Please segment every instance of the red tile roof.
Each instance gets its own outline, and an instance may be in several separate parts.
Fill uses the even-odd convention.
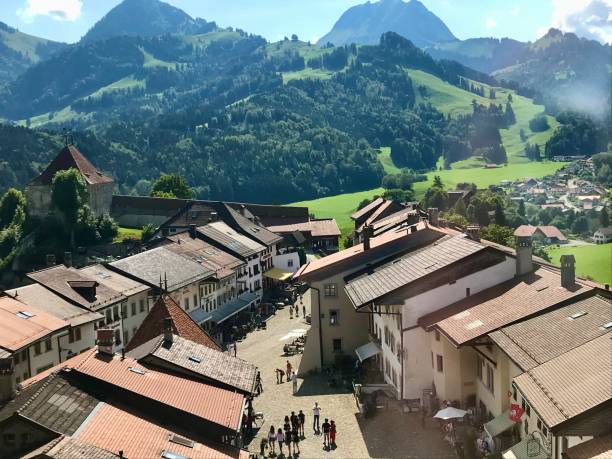
[[[561,241],[566,241],[567,239],[563,233],[555,226],[538,226],[538,230],[543,233],[545,237],[552,238],[556,238]]]
[[[113,183],[112,179],[106,176],[101,172],[90,162],[82,154],[74,145],[70,145],[63,148],[56,157],[40,175],[29,183],[32,185],[50,185],[55,174],[59,171],[75,168],[81,173],[85,181],[90,184]]]
[[[29,305],[26,305],[10,297],[0,297],[0,347],[10,351],[16,351],[46,337],[50,338],[52,334],[58,331],[69,327],[69,323],[61,319]]]
[[[172,407],[176,409],[232,430],[239,430],[243,409],[244,396],[236,392],[212,386],[196,381],[165,373],[143,366],[130,357],[110,356],[97,353],[91,355],[73,368],[73,372],[91,377],[131,393],[136,394]]]
[[[163,451],[171,452],[192,459],[237,459],[248,458],[248,452],[228,445],[216,445],[194,442],[193,448],[170,441],[170,436],[175,433],[142,417],[137,416],[125,410],[119,405],[103,404],[88,421],[78,435],[78,439],[89,444],[111,451],[123,451],[125,457],[129,459],[148,458],[160,458]],[[187,437],[180,435],[180,437],[191,440]]]
[[[46,378],[50,375],[57,372],[62,369],[71,369],[73,368],[97,352],[97,349],[93,348],[88,350],[69,359],[59,364],[33,376],[21,382],[20,385],[23,390],[41,381]]]
[[[169,295],[163,294],[156,302],[126,347],[126,351],[130,351],[143,344],[157,337],[162,333],[164,318],[172,317],[174,334],[191,341],[211,348],[217,350],[221,350],[221,348],[208,333],[201,328]]]
[[[537,228],[537,227],[530,225],[520,225],[514,232],[514,236],[522,237],[526,237],[533,236]]]

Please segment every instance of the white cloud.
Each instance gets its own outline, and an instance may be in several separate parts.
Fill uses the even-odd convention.
[[[72,22],[77,20],[81,16],[82,0],[27,0],[26,5],[22,8],[17,10],[17,15],[21,17],[24,22],[32,22],[36,16],[47,16],[57,21],[68,21]]]
[[[520,6],[514,6],[510,11],[510,15],[514,16],[518,16],[521,12],[521,10]]]
[[[612,0],[553,0],[553,11],[552,26],[567,32],[573,32],[580,36],[608,43],[612,42]]]
[[[496,28],[498,24],[497,25],[497,21],[493,18],[489,18],[491,17],[487,18],[486,17],[485,24],[486,28],[490,30]]]

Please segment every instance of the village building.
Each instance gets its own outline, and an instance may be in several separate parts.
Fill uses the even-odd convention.
[[[86,445],[88,453],[82,452],[79,457],[99,457],[86,455],[103,451],[127,458],[159,457],[164,458],[188,457],[192,458],[247,459],[248,453],[240,448],[240,428],[245,399],[243,394],[205,383],[126,356],[113,354],[113,334],[103,329],[98,331],[99,346],[25,382],[15,398],[0,408],[0,439],[2,451],[10,456],[20,456],[31,453],[35,456],[48,448],[50,452],[62,441],[67,448],[66,439],[78,445]]]
[[[11,397],[17,384],[65,360],[65,353],[63,359],[60,344],[61,337],[67,335],[70,327],[69,323],[37,308],[22,303],[8,296],[1,296],[0,302],[0,400]]]
[[[200,291],[214,273],[212,269],[206,268],[200,264],[190,260],[163,247],[158,247],[108,264],[109,269],[144,284],[153,289],[161,289],[169,293],[176,302],[186,311],[200,307]]]
[[[275,226],[268,226],[267,228],[274,233],[286,237],[295,237],[295,233],[300,233],[303,239],[297,244],[310,251],[320,251],[326,254],[330,253],[337,252],[339,247],[339,238],[341,233],[335,219],[329,218],[327,219],[310,219],[310,221],[291,224],[287,224]],[[285,268],[283,266],[279,266],[275,262],[273,266]],[[294,266],[288,266],[288,268],[293,268]],[[295,266],[296,269],[300,266]]]
[[[33,272],[27,274],[28,278],[67,301],[86,310],[101,314],[104,318],[99,320],[96,325],[97,328],[105,327],[113,330],[116,345],[120,348],[124,345],[124,329],[123,321],[127,316],[127,296],[101,283],[75,268],[69,268],[63,265],[58,265],[53,267]]]
[[[514,236],[529,236],[535,241],[545,245],[558,244],[565,244],[569,242],[566,236],[555,226],[543,226],[521,225],[515,231]]]
[[[363,231],[365,227],[373,225],[376,222],[403,209],[407,206],[398,201],[381,198],[377,198],[369,204],[352,214],[351,218],[354,222],[354,228],[356,240],[361,242],[363,239]]]
[[[87,203],[95,216],[100,216],[110,212],[114,186],[113,180],[101,172],[72,144],[67,144],[41,174],[30,182],[26,187],[26,196],[28,203],[28,213],[32,216],[42,218],[46,217],[51,210],[51,187],[54,176],[57,172],[73,168],[78,170],[86,183],[88,197]]]
[[[58,344],[59,348],[59,363],[75,355],[90,349],[95,345],[96,331],[95,333],[96,324],[104,319],[103,315],[75,305],[65,300],[39,284],[33,284],[4,292],[26,306],[44,312],[68,323],[70,327],[67,332],[59,336]]]
[[[600,228],[594,233],[593,238],[593,242],[596,244],[605,244],[612,241],[612,226],[604,228]]]
[[[191,318],[189,314],[168,294],[162,294],[157,299],[150,312],[130,340],[125,349],[129,352],[142,345],[156,338],[171,325],[172,334],[188,340],[194,343],[217,350],[221,350],[221,346]],[[168,318],[171,322],[169,324],[165,323]]]

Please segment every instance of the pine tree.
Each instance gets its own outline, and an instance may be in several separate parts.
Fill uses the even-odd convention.
[[[455,213],[464,217],[467,217],[467,209],[464,202],[463,198],[460,198],[456,203],[453,208],[454,212]]]
[[[517,212],[520,216],[525,217],[526,213],[525,205],[523,200],[520,200],[519,203]]]
[[[600,214],[600,218],[599,218],[601,226],[604,228],[606,228],[609,226],[610,222],[609,214],[605,205]]]
[[[495,211],[495,223],[500,226],[506,226],[506,219],[505,215],[504,210],[499,200],[496,204]]]
[[[511,103],[508,101],[506,104],[506,112],[505,117],[506,115],[506,121],[507,125],[512,125],[516,123],[516,118]]]

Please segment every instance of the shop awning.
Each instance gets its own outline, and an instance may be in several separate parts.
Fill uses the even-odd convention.
[[[505,459],[548,459],[551,457],[539,440],[531,435],[529,435],[520,442],[516,444],[501,455]]]
[[[367,359],[374,356],[381,352],[380,348],[375,342],[370,342],[357,348],[355,352],[360,361],[362,362]]]
[[[491,437],[495,437],[509,429],[516,423],[510,419],[508,409],[501,414],[496,417],[492,420],[484,424],[484,429]]]
[[[199,324],[202,324],[209,321],[219,324],[223,322],[241,311],[252,305],[258,297],[255,293],[246,292],[235,299],[229,302],[219,309],[208,312],[203,312],[201,308],[194,310],[189,313],[192,319]]]
[[[263,273],[264,276],[275,280],[284,281],[290,279],[294,273],[285,271],[279,268],[272,268],[267,271]]]

